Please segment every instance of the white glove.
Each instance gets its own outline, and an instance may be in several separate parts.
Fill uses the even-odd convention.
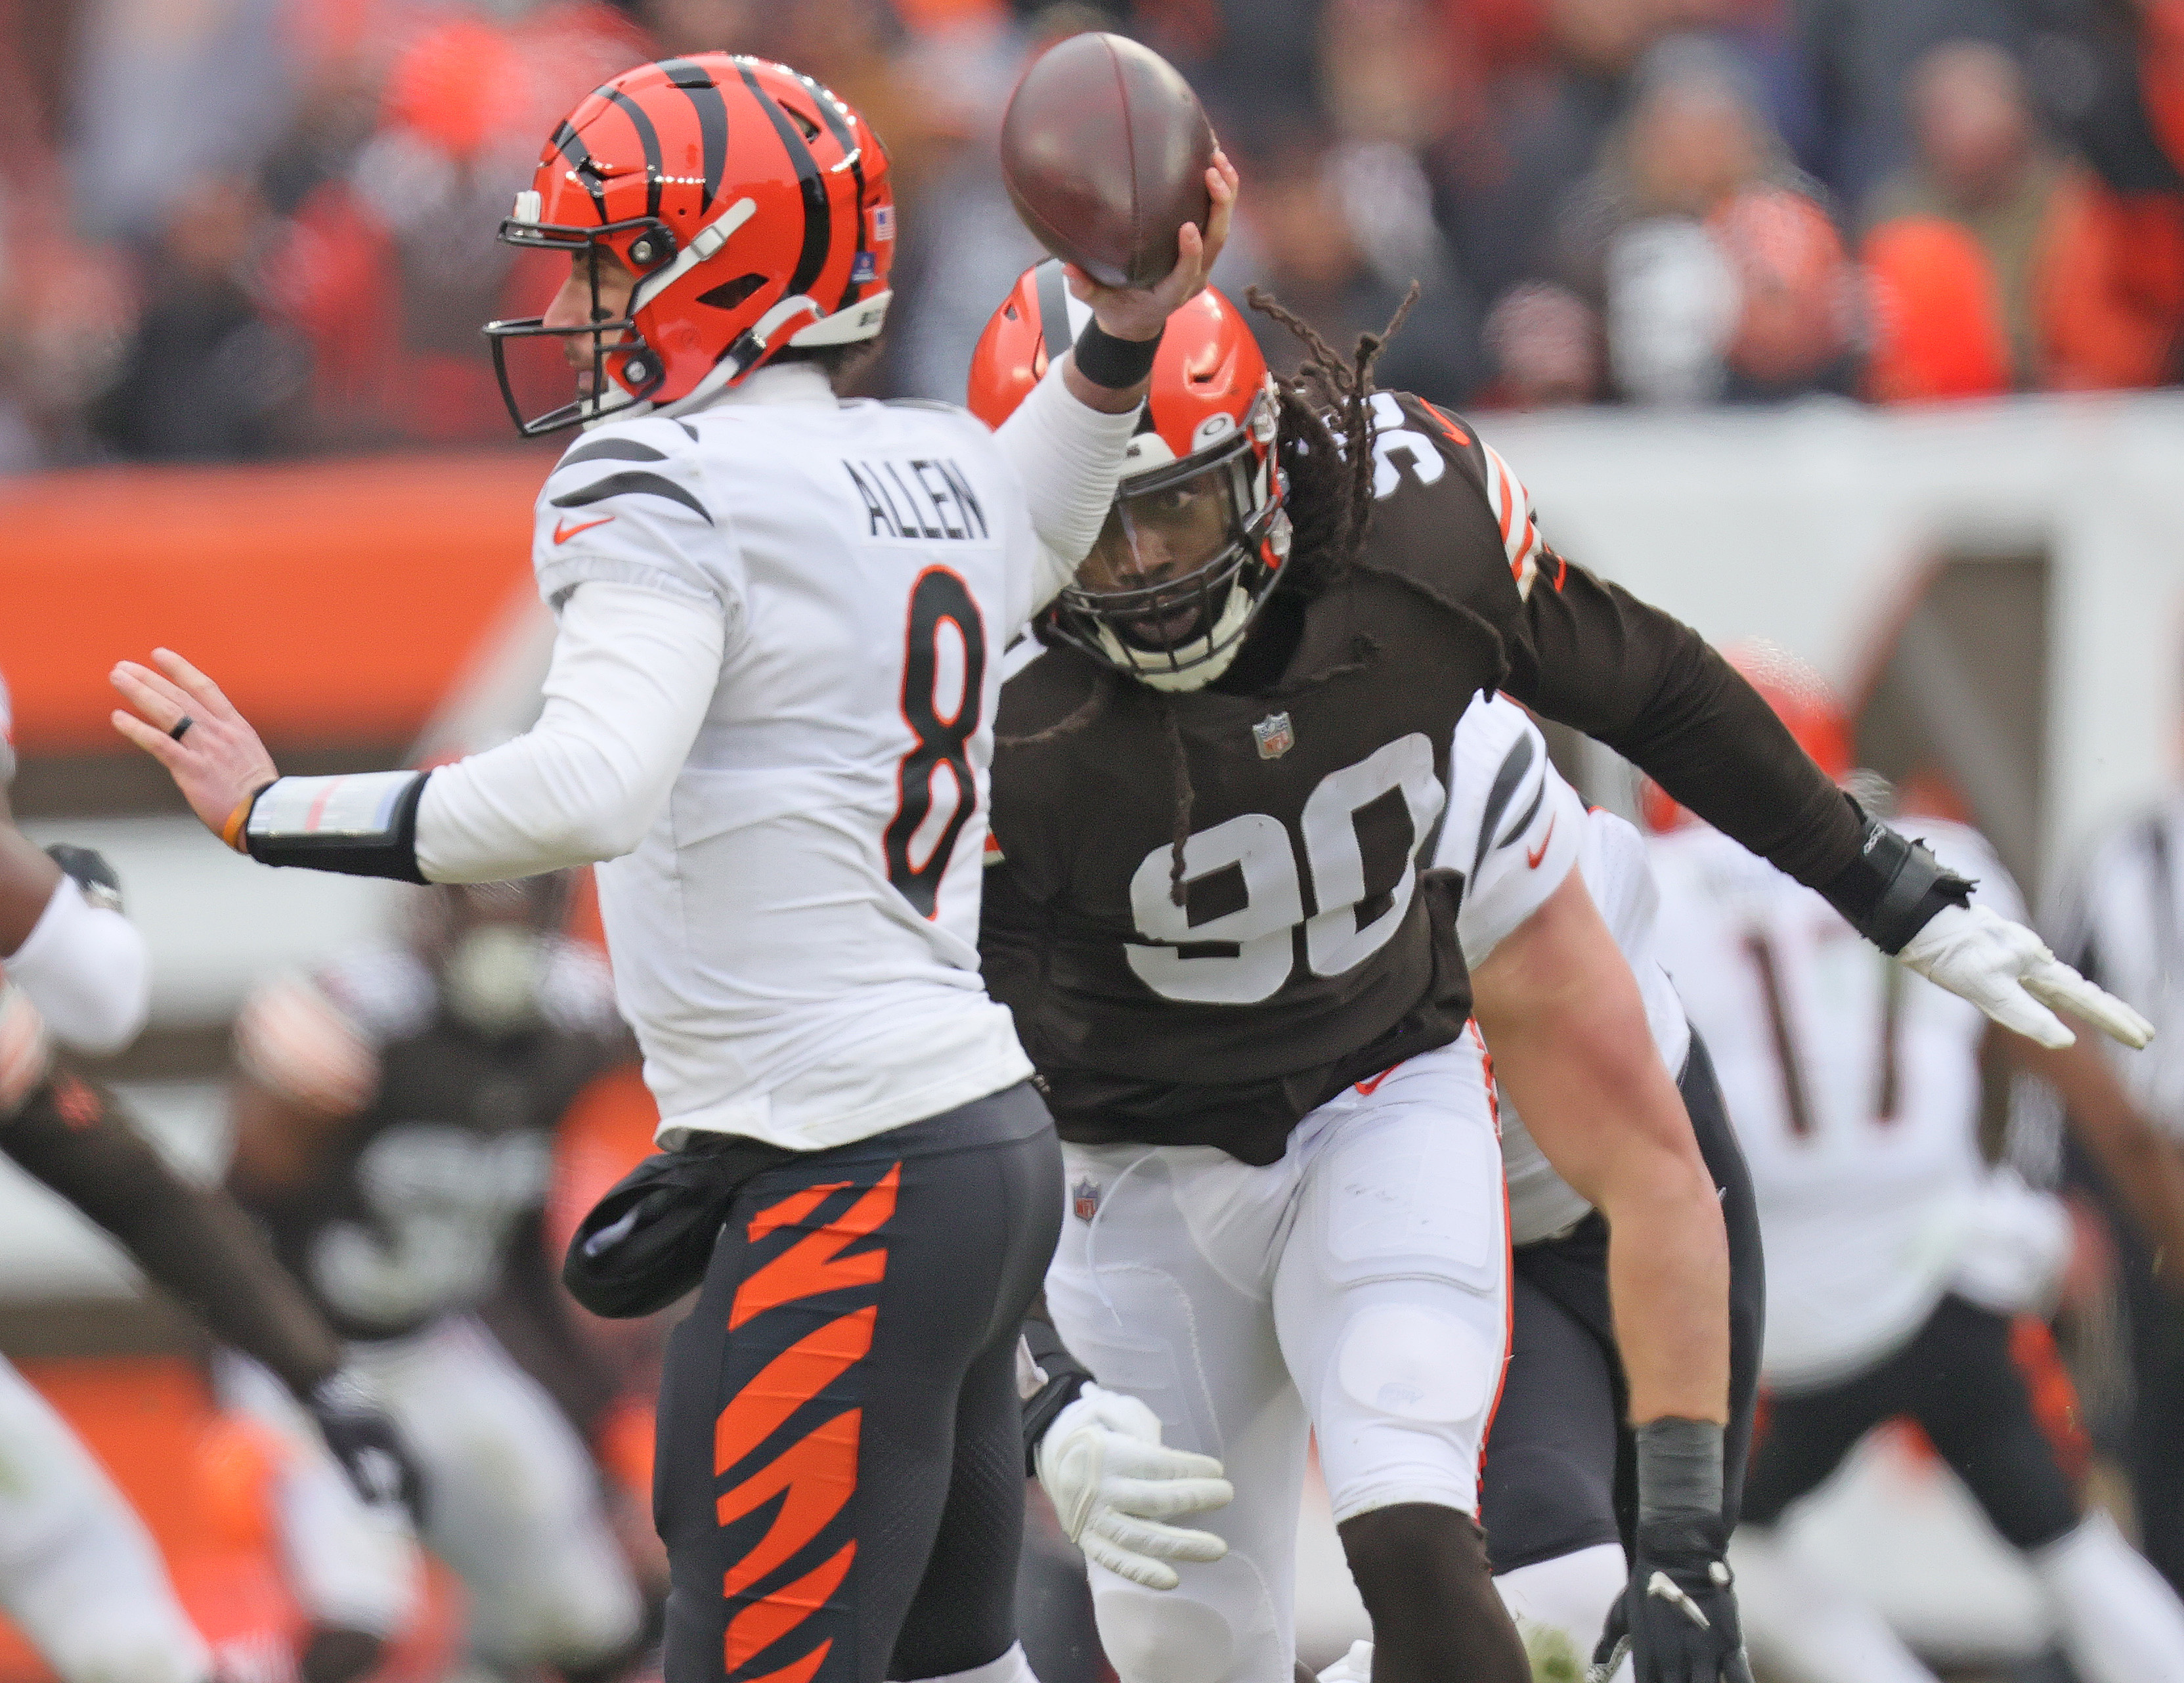
[[[1362,1639],[1354,1641],[1346,1654],[1318,1675],[1317,1683],[1371,1683],[1373,1643]]]
[[[1140,1585],[1156,1590],[1173,1589],[1180,1580],[1168,1561],[1212,1562],[1225,1555],[1227,1545],[1218,1535],[1161,1523],[1174,1516],[1219,1507],[1233,1499],[1234,1491],[1217,1459],[1162,1446],[1159,1418],[1141,1400],[1089,1384],[1059,1413],[1039,1442],[1035,1457],[1038,1474],[1065,1531],[1089,1559]]]
[[[2052,1050],[2071,1045],[2076,1037],[2048,1006],[2064,1008],[2128,1046],[2142,1049],[2153,1037],[2153,1026],[2127,1005],[2088,981],[2056,958],[2035,933],[1975,903],[1969,906],[1946,906],[1905,945],[1897,958],[1912,970],[1976,1005],[1993,1021]]]
[[[2074,1227],[2068,1211],[2059,1199],[2031,1189],[2014,1169],[2003,1166],[1993,1171],[1981,1187],[1959,1252],[1953,1290],[1999,1314],[2043,1313],[2053,1306],[2073,1251]]]

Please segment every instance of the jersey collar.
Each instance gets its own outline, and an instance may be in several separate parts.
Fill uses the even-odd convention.
[[[755,404],[787,404],[835,407],[838,402],[827,374],[819,367],[809,362],[762,365],[735,386],[725,389],[702,405],[699,412],[735,405]],[[671,405],[665,413],[682,413]]]

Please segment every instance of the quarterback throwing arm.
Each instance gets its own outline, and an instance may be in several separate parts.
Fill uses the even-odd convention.
[[[1702,817],[1825,897],[1865,938],[1926,978],[1970,1000],[1997,1021],[2047,1046],[2068,1045],[2075,1036],[2049,1007],[2067,1011],[2131,1047],[2145,1045],[2153,1030],[2143,1017],[2059,961],[2033,932],[1970,901],[1970,885],[1829,782],[1751,686],[1691,628],[1557,554],[1541,538],[1528,492],[1506,460],[1466,422],[1413,397],[1373,393],[1377,497],[1372,555],[1483,616],[1502,634],[1510,662],[1504,688],[1525,704],[1618,750]]]

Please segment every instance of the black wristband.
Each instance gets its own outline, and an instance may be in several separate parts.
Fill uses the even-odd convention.
[[[1123,391],[1149,378],[1164,331],[1150,340],[1139,341],[1118,338],[1104,332],[1095,320],[1089,320],[1074,343],[1074,358],[1078,372],[1098,387]]]
[[[1022,1397],[1022,1426],[1027,1476],[1036,1476],[1038,1446],[1056,1418],[1094,1379],[1091,1373],[1066,1348],[1056,1330],[1035,1311],[1023,1321],[1020,1335],[1035,1368],[1038,1388]]]
[[[1929,850],[1866,815],[1853,798],[1845,794],[1864,827],[1858,856],[1819,889],[1823,895],[1859,933],[1885,952],[1893,956],[1947,905],[1967,906],[1974,883],[1942,866]]]
[[[336,777],[279,779],[256,795],[242,831],[245,847],[251,857],[263,863],[383,878],[417,883],[425,883],[415,855],[418,807],[429,772],[396,772]]]
[[[1635,1429],[1636,1482],[1640,1522],[1719,1517],[1723,1498],[1723,1458],[1724,1428],[1715,1423],[1665,1416],[1638,1425]]]

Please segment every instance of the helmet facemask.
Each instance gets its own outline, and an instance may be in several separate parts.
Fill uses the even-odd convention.
[[[588,323],[566,327],[547,326],[543,316],[496,320],[485,326],[504,400],[521,435],[536,437],[575,425],[590,425],[648,403],[666,376],[663,361],[646,342],[636,319],[647,294],[658,291],[656,272],[672,260],[677,248],[673,231],[655,217],[589,226],[541,224],[520,214],[536,192],[519,195],[519,215],[502,221],[499,237],[503,242],[528,248],[566,252],[588,269],[591,306]],[[610,315],[601,305],[600,275],[604,258],[635,272],[638,277],[624,311]],[[536,410],[537,393],[565,388],[573,381],[574,398],[542,410]],[[571,340],[589,338],[589,367],[570,363],[562,348]]]
[[[1200,688],[1226,672],[1271,590],[1289,547],[1289,524],[1276,496],[1272,453],[1264,447],[1273,424],[1270,404],[1213,449],[1124,477],[1094,547],[1053,606],[1051,624],[1065,640],[1155,688],[1179,691]]]

